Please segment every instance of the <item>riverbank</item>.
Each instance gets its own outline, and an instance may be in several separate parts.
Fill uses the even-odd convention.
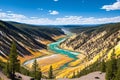
[[[47,49],[43,49],[35,51],[30,50],[32,49],[26,48],[31,54],[32,55],[26,55],[22,57],[20,56],[18,56],[18,58],[20,61],[21,65],[25,62],[32,59],[39,57],[45,56],[53,54],[53,53],[48,51]],[[59,38],[63,38],[67,35],[62,35],[58,36],[54,36],[53,39],[56,40],[61,39]],[[44,43],[46,45],[51,44],[49,43],[53,43],[52,42],[44,40],[40,41],[38,41]]]
[[[78,56],[80,53],[70,51],[59,48],[60,43],[64,41],[65,39],[66,41],[66,38],[62,38],[60,39],[55,42],[48,44],[48,51],[53,54],[46,55],[42,57],[38,57],[37,60],[39,64],[39,66],[40,66],[43,73],[43,74],[47,75],[47,73],[49,69],[49,68],[52,64],[54,72],[56,76],[59,76],[59,73],[65,70],[67,70],[67,67],[69,70],[68,66],[69,67],[71,66],[69,64],[77,60],[78,58]],[[32,59],[27,61],[23,64],[28,68],[31,68],[32,64],[34,60],[35,59]]]
[[[41,68],[42,66],[42,69],[40,69],[44,72],[47,72],[49,68],[50,65],[52,65],[54,70],[57,70],[63,66],[65,65],[63,64],[66,64],[74,60],[75,59],[73,59],[68,56],[72,54],[69,54],[67,56],[65,51],[61,49],[58,49],[58,45],[65,39],[61,38],[63,39],[60,39],[56,42],[54,42],[49,45],[48,46],[49,52],[53,54],[45,55],[46,56],[36,58]],[[31,68],[31,66],[34,60],[34,58],[25,62],[24,62],[23,66],[24,65],[28,67]],[[63,54],[58,53],[61,51],[62,53]],[[54,48],[55,48],[55,50],[51,50]],[[61,50],[60,51],[59,51],[57,50]],[[55,54],[56,53],[58,54]]]
[[[57,70],[59,70],[61,66],[62,66],[67,63],[73,60],[73,59],[70,58],[66,56],[59,54],[55,54],[51,55],[42,57],[36,58],[40,68],[42,69],[40,70],[44,73],[49,71],[49,67],[52,65],[54,71]],[[31,60],[30,60],[24,63],[25,66],[31,69],[32,65],[32,64],[34,61],[34,59],[33,59]]]

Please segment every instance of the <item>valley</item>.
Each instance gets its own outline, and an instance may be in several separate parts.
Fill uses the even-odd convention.
[[[118,58],[119,58],[120,52],[120,23],[110,24],[101,25],[92,27],[75,27],[74,29],[74,26],[69,28],[50,28],[46,27],[46,28],[30,25],[18,23],[0,21],[0,34],[1,36],[0,41],[0,58],[3,62],[7,62],[9,55],[10,45],[13,39],[17,44],[18,60],[19,58],[20,62],[21,66],[30,71],[32,71],[33,64],[35,60],[36,60],[44,78],[47,78],[50,66],[52,66],[53,70],[53,73],[56,79],[65,78],[72,78],[77,75],[85,69],[89,68],[89,66],[93,66],[96,63],[100,64],[102,60],[105,60],[106,62],[111,59],[110,58],[114,49],[115,49],[115,53]],[[94,70],[90,72],[98,71],[100,70]],[[10,32],[5,32],[8,31]]]
[[[0,80],[120,80],[120,0],[28,0],[0,0]]]
[[[97,44],[100,44],[101,41],[102,43],[102,38],[106,37],[106,33],[109,34],[109,30],[108,33],[103,30],[101,32],[97,33],[97,28],[94,28],[96,30],[93,30],[92,35],[86,33],[87,30],[88,32],[90,31],[86,29],[80,32],[79,35],[73,34],[71,36],[67,36],[64,38],[58,39],[57,42],[55,42],[48,44],[48,48],[47,48],[49,52],[53,53],[53,54],[47,57],[38,58],[38,63],[40,62],[39,66],[40,65],[41,65],[43,69],[42,69],[45,73],[45,75],[48,69],[49,71],[49,67],[47,67],[51,65],[53,66],[56,77],[57,78],[63,78],[67,77],[70,78],[72,77],[74,72],[76,73],[77,72],[82,70],[88,66],[94,64],[96,61],[104,59],[107,60],[105,61],[109,60],[111,54],[113,49],[114,49],[118,52],[116,52],[117,56],[119,56],[120,49],[119,48],[120,44],[119,43],[119,39],[117,42],[116,38],[119,38],[119,31],[117,28],[115,32],[115,33],[113,32],[108,39],[103,39],[105,40],[103,44],[101,43],[101,48],[100,45],[99,45],[98,49],[96,43]],[[74,49],[74,44],[76,48],[77,44],[83,44],[83,46],[85,46],[85,48],[81,49],[79,49],[79,51],[76,49]],[[84,52],[83,50],[87,49],[87,47],[88,46],[88,50],[90,43],[91,45],[90,47],[91,51],[89,51],[89,54]],[[48,65],[45,65],[45,63],[41,63],[45,61],[44,60],[48,61]],[[29,67],[33,64],[31,64],[33,61],[29,63],[28,63],[27,67]],[[58,59],[62,56],[66,56],[66,58],[61,58],[60,61]],[[115,41],[112,41],[115,43],[111,43],[110,39],[111,41],[114,37],[115,39]],[[87,41],[84,43],[83,40],[86,39],[86,41],[88,37],[88,41]],[[91,49],[91,48],[96,49],[94,50]],[[51,56],[56,56],[53,58]],[[118,33],[116,36],[114,34],[115,34]],[[43,70],[46,68],[46,71]],[[93,48],[94,46],[97,48]],[[95,50],[97,51],[98,52],[95,52]],[[89,55],[90,53],[91,52],[91,55]],[[95,53],[92,54],[92,52],[93,52]],[[53,63],[52,61],[52,58],[53,59]],[[92,29],[94,29],[93,28],[89,28]],[[91,39],[89,38],[90,36],[91,38]],[[81,48],[82,46],[82,45],[80,46]],[[101,50],[99,49],[100,47],[101,49]],[[44,66],[44,67],[42,66],[43,64]],[[85,34],[85,39],[84,37]],[[107,43],[109,43],[110,41],[110,44]],[[108,48],[111,47],[110,49]],[[51,60],[49,59],[50,58],[51,58]],[[118,30],[118,32],[116,31]],[[86,47],[85,45],[87,45]],[[105,48],[104,46],[105,44]],[[100,50],[98,51],[96,50]],[[88,52],[87,50],[86,52]],[[58,58],[57,56],[58,54]],[[79,40],[81,41],[78,41]],[[79,42],[81,43],[78,43]]]
[[[70,51],[59,48],[59,44],[65,40],[67,40],[65,39],[69,37],[67,37],[65,38],[60,39],[56,42],[54,42],[50,44],[48,44],[48,51],[51,51],[49,52],[54,53],[48,56],[37,58],[36,59],[41,67],[42,72],[47,72],[49,70],[49,66],[52,65],[53,66],[53,70],[57,72],[56,75],[58,72],[57,71],[58,70],[62,71],[62,70],[67,68],[71,66],[68,65],[73,62],[79,58],[78,56],[80,56],[80,53]],[[30,66],[31,68],[34,61],[34,59],[30,60],[29,60],[22,64],[25,66],[30,68]]]

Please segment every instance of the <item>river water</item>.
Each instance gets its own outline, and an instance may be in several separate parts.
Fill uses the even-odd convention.
[[[70,50],[66,50],[59,48],[60,43],[67,39],[67,37],[65,38],[60,39],[55,42],[48,44],[48,50],[49,50],[55,53],[56,54],[60,54],[68,56],[69,58],[73,58],[73,61],[77,59],[77,57],[79,54],[80,53],[69,51]],[[29,60],[23,63],[24,66],[33,62],[35,59],[30,59],[32,60]],[[68,66],[68,63],[64,64],[61,68],[62,69]],[[36,58],[37,59],[43,58],[45,56]],[[70,63],[70,62],[69,61],[69,63]]]
[[[48,49],[54,52],[55,53],[59,54],[66,55],[71,58],[76,59],[78,58],[75,56],[79,55],[79,53],[70,51],[68,50],[66,50],[59,48],[60,43],[64,41],[65,40],[67,39],[65,38],[64,38],[57,40],[57,41],[52,43],[48,45]]]

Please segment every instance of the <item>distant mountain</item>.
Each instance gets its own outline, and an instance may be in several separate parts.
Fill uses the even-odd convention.
[[[31,54],[28,50],[28,48],[33,50],[37,50],[46,49],[47,47],[47,45],[40,43],[43,41],[52,41],[50,42],[56,41],[52,38],[55,36],[59,36],[64,34],[64,33],[60,28],[56,28],[48,27],[38,26],[26,24],[18,23],[14,22],[10,22],[0,21],[0,55],[4,57],[8,56],[10,52],[9,53],[10,49],[11,43],[13,40],[17,43],[17,49],[20,56],[28,55],[32,55]]]

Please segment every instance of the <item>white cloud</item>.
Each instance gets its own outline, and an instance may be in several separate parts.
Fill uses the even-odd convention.
[[[41,25],[39,24],[46,25],[63,25],[76,24],[74,25],[81,24],[100,24],[109,23],[113,23],[120,22],[120,16],[108,18],[99,18],[91,17],[85,18],[81,16],[69,16],[65,17],[57,18],[54,20],[47,18],[37,18],[31,19],[27,18],[29,19],[19,20],[19,22],[22,22],[30,24],[34,24]]]
[[[26,19],[27,17],[23,15],[19,14],[9,13],[11,14],[7,14],[8,19],[9,18],[18,19]]]
[[[3,12],[0,12],[0,18],[2,19],[7,17],[7,14]]]
[[[98,24],[109,23],[120,22],[120,16],[108,18],[100,18],[90,17],[86,18],[81,16],[66,16],[68,17],[60,18],[56,18],[55,23],[60,24]]]
[[[60,0],[54,0],[56,2]]]
[[[54,15],[58,15],[60,13],[58,11],[52,10],[54,11],[49,10],[49,14]]]
[[[0,18],[1,20],[10,21],[14,21],[24,23],[30,24],[43,25],[51,25],[49,24],[54,25],[61,25],[76,24],[96,24],[111,23],[120,22],[120,16],[113,17],[107,18],[101,18],[89,17],[75,16],[70,16],[60,17],[53,19],[45,18],[33,17],[35,16],[31,17],[28,17],[24,15],[20,14],[16,14],[11,12],[12,13],[9,13],[1,11],[0,14]],[[51,10],[50,12],[52,12]]]
[[[23,15],[19,14],[10,13],[4,12],[0,12],[0,19],[5,20],[13,21],[17,21],[25,19],[27,19],[27,17]]]
[[[106,11],[115,10],[120,10],[120,0],[116,0],[118,1],[116,2],[111,5],[106,5],[102,6],[101,10],[102,9],[105,9]]]

